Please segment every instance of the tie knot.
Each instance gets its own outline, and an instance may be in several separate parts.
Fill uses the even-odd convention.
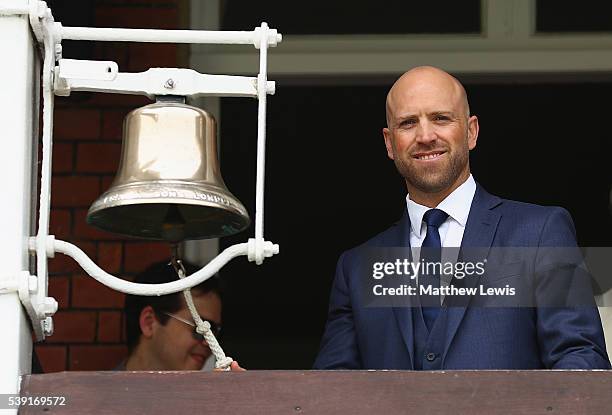
[[[430,209],[425,213],[423,217],[423,221],[429,226],[433,226],[433,227],[437,228],[447,219],[449,215],[445,212],[439,209]]]

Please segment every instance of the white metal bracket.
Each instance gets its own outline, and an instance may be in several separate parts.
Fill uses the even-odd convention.
[[[42,341],[45,337],[53,334],[53,323],[51,317],[58,310],[58,303],[53,297],[43,297],[41,300],[38,294],[39,282],[36,276],[30,275],[28,271],[23,271],[3,280],[0,284],[0,294],[4,294],[16,291],[30,319],[35,336],[38,341]]]
[[[103,61],[60,59],[55,72],[54,94],[67,97],[73,91],[82,91],[142,95],[152,98],[156,96],[172,95],[196,97],[211,96],[258,97],[258,81],[256,77],[201,74],[191,69],[173,68],[152,68],[144,72],[136,73],[124,73],[118,72],[118,65],[111,61]],[[269,80],[266,84],[266,94],[275,94],[275,82]]]

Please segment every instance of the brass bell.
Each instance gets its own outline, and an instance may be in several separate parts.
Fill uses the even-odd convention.
[[[162,101],[139,108],[129,113],[124,120],[123,144],[119,169],[110,188],[93,203],[88,212],[87,223],[104,230],[138,238],[167,241],[173,243],[188,239],[199,239],[228,236],[244,230],[250,221],[247,211],[240,201],[229,192],[222,178],[217,158],[216,129],[215,119],[208,113],[198,108],[179,102]]]

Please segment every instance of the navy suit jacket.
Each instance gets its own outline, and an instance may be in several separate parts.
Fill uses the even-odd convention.
[[[597,308],[593,305],[574,307],[482,307],[459,306],[447,308],[441,369],[610,369],[610,363],[606,352],[602,326]],[[359,259],[371,247],[410,247],[410,219],[406,212],[400,221],[360,246],[343,253],[339,259],[331,294],[328,319],[319,354],[314,365],[314,369],[414,369],[413,321],[410,307],[366,307],[359,282]],[[567,211],[558,207],[546,207],[506,200],[493,196],[477,185],[462,241],[462,247],[576,247],[576,239],[572,219]]]

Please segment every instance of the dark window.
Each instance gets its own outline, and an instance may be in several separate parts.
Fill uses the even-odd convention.
[[[362,2],[351,0],[312,0],[305,2],[298,2],[282,0],[271,0],[264,3],[228,0],[224,5],[222,16],[222,29],[227,30],[250,30],[264,20],[284,34],[304,35],[310,34],[401,34],[436,33],[477,33],[481,32],[480,19],[480,0],[447,0],[431,2],[426,1],[414,2],[398,0],[372,1]]]
[[[583,0],[579,1],[571,0],[537,0],[536,32],[587,32],[612,31],[612,3],[607,0]]]

